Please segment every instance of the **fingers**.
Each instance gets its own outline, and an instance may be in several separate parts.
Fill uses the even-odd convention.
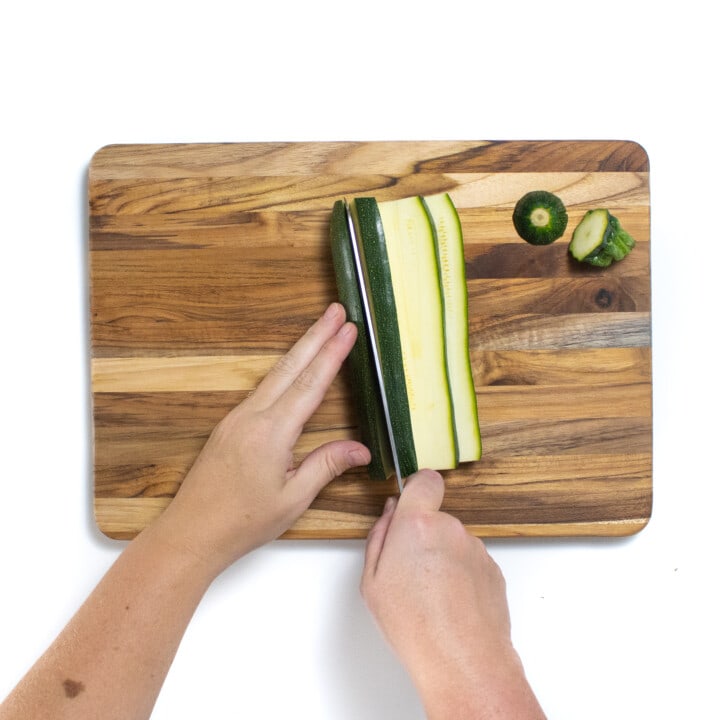
[[[319,348],[311,361],[294,379],[274,402],[272,411],[276,418],[279,429],[285,429],[298,434],[311,415],[316,411],[350,351],[357,337],[357,327],[352,323],[345,323]]]
[[[403,491],[398,502],[398,511],[418,510],[423,511],[438,511],[442,503],[445,489],[443,477],[437,471],[426,469],[422,469],[408,478]]]
[[[308,367],[320,351],[324,344],[329,340],[340,330],[345,320],[345,309],[340,303],[332,303],[326,310],[323,316],[317,320],[284,356],[277,362],[258,386],[254,394],[255,401],[260,403],[267,407],[278,399]]]
[[[366,581],[375,574],[380,557],[384,546],[386,536],[392,520],[397,503],[397,498],[390,496],[387,500],[382,514],[378,520],[377,520],[368,534],[366,546],[362,585],[364,586]]]
[[[359,442],[347,440],[339,440],[324,444],[311,452],[295,470],[290,473],[287,483],[286,490],[303,510],[307,508],[320,491],[332,480],[351,468],[367,465],[371,458],[369,450]]]

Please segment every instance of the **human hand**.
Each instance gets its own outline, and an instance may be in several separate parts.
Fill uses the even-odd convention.
[[[249,397],[229,413],[217,426],[186,477],[176,497],[161,518],[175,539],[201,556],[219,572],[247,552],[279,536],[293,524],[327,483],[351,467],[368,464],[371,456],[363,444],[353,441],[334,441],[318,447],[308,455],[298,467],[293,467],[293,449],[306,422],[318,407],[355,341],[357,331],[354,324],[346,322],[343,306],[335,302],[267,375]]]
[[[544,718],[530,689],[511,641],[510,620],[503,575],[480,539],[471,536],[457,519],[439,510],[444,496],[443,478],[435,471],[423,470],[409,478],[400,499],[390,498],[382,515],[369,534],[361,590],[368,606],[390,644],[408,671],[422,699],[430,718]]]

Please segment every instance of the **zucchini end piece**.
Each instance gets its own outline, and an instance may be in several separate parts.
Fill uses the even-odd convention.
[[[568,249],[569,253],[577,261],[604,268],[625,258],[635,245],[635,241],[621,226],[619,220],[606,209],[600,208],[587,211],[573,233]]]
[[[560,198],[548,191],[536,190],[527,193],[517,202],[513,212],[513,224],[519,236],[528,243],[535,245],[549,245],[563,235],[567,227],[568,219],[566,208]]]

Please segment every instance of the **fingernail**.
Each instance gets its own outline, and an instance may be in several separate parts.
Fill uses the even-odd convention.
[[[329,305],[324,314],[325,319],[331,319],[335,318],[339,314],[340,308],[339,303],[334,302]]]
[[[354,330],[354,324],[350,322],[346,322],[337,334],[343,337],[346,337],[351,334]]]
[[[351,451],[347,454],[354,467],[363,465],[367,465],[369,461],[366,451],[362,449],[356,449]]]
[[[386,500],[383,511],[383,514],[386,514],[391,511],[394,506],[396,502],[396,498],[393,496],[389,496]]]

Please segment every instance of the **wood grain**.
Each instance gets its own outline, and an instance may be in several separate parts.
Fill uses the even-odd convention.
[[[256,386],[257,382],[336,296],[328,242],[329,212],[336,198],[364,194],[388,200],[418,193],[449,191],[458,208],[465,235],[472,360],[484,446],[483,460],[447,473],[446,509],[459,517],[473,533],[486,536],[628,535],[642,529],[650,517],[652,501],[652,420],[649,162],[638,144],[620,141],[281,143],[107,146],[96,153],[89,168],[89,249],[95,512],[98,527],[112,538],[131,538],[166,507],[215,424]],[[575,264],[567,255],[567,237],[540,249],[518,239],[510,220],[515,201],[526,191],[541,188],[557,192],[567,205],[571,229],[588,208],[609,207],[638,242],[626,260],[603,271]],[[394,482],[373,482],[357,469],[330,484],[285,537],[304,538],[364,537],[377,516]],[[343,370],[300,438],[295,454],[298,460],[327,439],[358,436],[348,377]]]

